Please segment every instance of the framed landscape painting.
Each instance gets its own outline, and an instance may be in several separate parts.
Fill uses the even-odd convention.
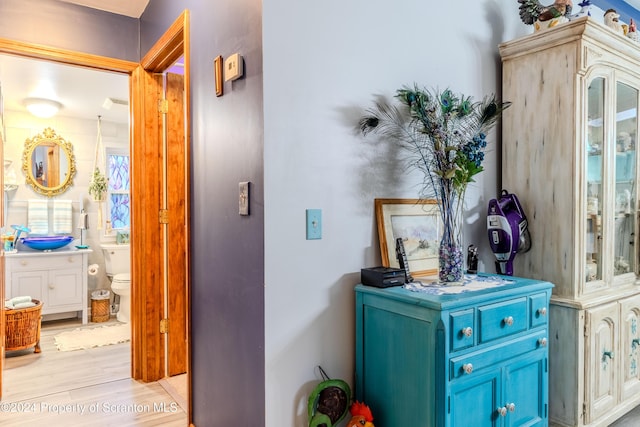
[[[416,275],[427,275],[438,274],[438,250],[442,233],[442,222],[436,200],[404,199],[375,199],[375,210],[379,239],[382,262],[383,266],[388,267],[401,268],[396,255],[396,238],[402,238],[411,274]]]

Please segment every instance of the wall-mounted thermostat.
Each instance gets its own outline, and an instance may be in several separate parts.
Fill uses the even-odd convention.
[[[242,77],[243,73],[243,58],[240,54],[236,53],[227,58],[224,63],[224,77],[225,81],[232,81]]]

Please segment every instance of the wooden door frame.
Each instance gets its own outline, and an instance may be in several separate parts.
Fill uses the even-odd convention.
[[[130,86],[131,88],[131,76],[134,70],[138,67],[138,63],[90,54],[88,54],[35,44],[0,38],[0,54],[8,54],[21,57],[42,60],[69,65],[83,67],[94,70],[114,72],[129,75]],[[0,283],[4,292],[5,261],[4,255],[0,255],[1,276]],[[0,339],[3,344],[5,341],[5,327],[0,327]],[[2,395],[2,371],[0,369],[0,398]],[[4,199],[0,197],[0,208],[4,213]],[[4,319],[4,304],[0,310],[0,316]],[[0,150],[4,151],[4,140],[0,146]],[[136,118],[131,115],[130,118],[132,124]],[[4,347],[3,345],[1,357],[4,359]],[[0,185],[3,185],[3,177],[0,176]],[[132,340],[132,349],[136,344]],[[0,325],[3,325],[3,321],[0,321]],[[132,138],[131,144],[135,143]],[[3,223],[7,218],[3,218]],[[1,362],[0,367],[4,367]]]
[[[146,86],[144,76],[157,70],[163,70],[184,55],[185,69],[185,136],[187,151],[187,170],[190,170],[190,143],[191,139],[189,77],[189,13],[186,9],[139,63],[29,43],[0,38],[0,53],[119,73],[129,75],[130,99],[130,142],[132,158],[132,217],[131,232],[133,237],[131,250],[132,262],[132,309],[131,321],[132,329],[132,378],[143,381],[155,381],[164,377],[164,351],[155,351],[164,340],[158,329],[163,310],[163,301],[154,300],[152,293],[144,293],[154,286],[153,277],[145,277],[145,256],[154,251],[154,246],[146,246],[136,243],[142,241],[141,236],[148,235],[145,228],[152,225],[137,213],[144,212],[144,203],[138,193],[144,189],[141,185],[134,189],[134,179],[140,168],[134,157],[136,148],[144,145],[150,138],[154,138],[153,129],[147,125],[144,104]],[[190,272],[187,268],[187,347],[189,423],[192,419],[190,320]],[[190,222],[190,200],[186,199],[187,218],[186,227]],[[0,340],[5,341],[5,331],[3,327],[0,331]],[[4,278],[4,256],[0,262]],[[0,209],[4,209],[4,200],[0,199]],[[186,246],[190,246],[188,228]],[[190,194],[188,178],[186,193]],[[187,266],[189,265],[189,251],[187,250]],[[0,371],[0,387],[2,384],[2,371]],[[138,177],[138,184],[145,182]],[[154,216],[156,225],[159,219]]]

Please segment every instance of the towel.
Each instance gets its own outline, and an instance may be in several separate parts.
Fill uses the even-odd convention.
[[[48,228],[48,200],[30,199],[28,202],[28,225],[31,234],[47,235],[49,231]]]
[[[29,296],[18,296],[11,299],[5,301],[5,309],[14,309],[32,307],[36,304],[32,302],[32,298]]]
[[[70,234],[73,232],[72,225],[72,200],[59,200],[55,199],[53,207],[53,230],[54,234]]]

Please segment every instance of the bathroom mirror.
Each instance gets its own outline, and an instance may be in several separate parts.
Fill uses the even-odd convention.
[[[22,170],[25,175],[26,181],[37,193],[50,197],[64,193],[73,183],[73,177],[76,172],[76,167],[72,144],[56,134],[52,128],[46,128],[43,133],[25,141],[22,162]]]

